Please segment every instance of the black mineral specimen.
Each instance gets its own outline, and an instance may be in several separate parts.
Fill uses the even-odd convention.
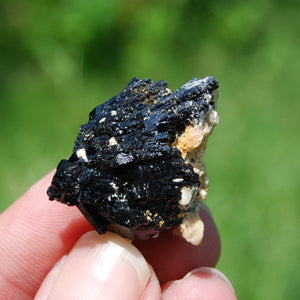
[[[55,199],[68,205],[76,205],[100,235],[110,230],[130,239],[146,239],[157,236],[160,231],[178,227],[178,232],[188,241],[194,244],[200,244],[203,232],[203,225],[198,215],[199,205],[206,197],[208,181],[202,161],[208,135],[219,120],[215,108],[218,83],[212,76],[201,79],[194,78],[172,94],[164,80],[153,82],[149,79],[141,80],[134,78],[122,92],[94,109],[90,114],[88,123],[82,125],[70,158],[59,163],[48,192],[50,200]]]

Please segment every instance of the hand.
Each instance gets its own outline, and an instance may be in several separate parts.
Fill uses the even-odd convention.
[[[0,216],[0,299],[58,299],[194,299],[236,299],[232,287],[224,275],[212,268],[217,262],[220,252],[220,243],[217,231],[209,212],[205,208],[200,212],[206,227],[204,239],[200,246],[193,246],[168,231],[163,233],[156,239],[131,243],[115,234],[109,232],[104,235],[98,235],[84,218],[76,207],[68,207],[55,201],[51,202],[47,199],[46,190],[50,183],[53,171],[34,185],[20,198],[5,211]],[[196,269],[183,278],[181,278],[192,269]],[[202,266],[208,267],[198,269]]]

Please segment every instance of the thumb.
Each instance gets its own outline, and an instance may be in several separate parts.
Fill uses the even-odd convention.
[[[54,267],[45,279],[38,292],[35,299],[86,299],[90,300],[95,299],[137,299],[143,294],[147,284],[150,279],[151,272],[145,260],[141,254],[131,243],[115,234],[109,232],[104,235],[99,235],[94,231],[85,234],[79,239],[69,254],[63,257]]]

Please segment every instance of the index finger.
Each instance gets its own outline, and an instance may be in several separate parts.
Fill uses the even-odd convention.
[[[15,299],[32,299],[44,278],[56,262],[64,255],[69,252],[72,247],[82,234],[92,229],[91,227],[75,207],[68,207],[56,202],[50,202],[46,194],[47,187],[49,186],[53,173],[52,171],[34,185],[21,197],[0,215],[0,295],[0,299],[6,299],[8,295],[13,295]]]

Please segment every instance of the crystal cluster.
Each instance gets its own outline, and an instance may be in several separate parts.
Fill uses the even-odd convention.
[[[134,78],[122,92],[96,108],[89,114],[89,121],[81,127],[70,159],[64,159],[59,163],[48,192],[50,200],[54,199],[68,205],[76,205],[90,223],[94,226],[98,233],[102,234],[109,230],[131,239],[146,239],[157,236],[160,231],[173,228],[189,242],[196,245],[200,243],[203,235],[203,224],[198,214],[200,203],[206,198],[208,181],[202,161],[208,137],[218,120],[216,105],[218,83],[212,76],[201,79],[194,78],[173,93],[168,89],[166,81],[153,82],[149,79],[142,80]]]

